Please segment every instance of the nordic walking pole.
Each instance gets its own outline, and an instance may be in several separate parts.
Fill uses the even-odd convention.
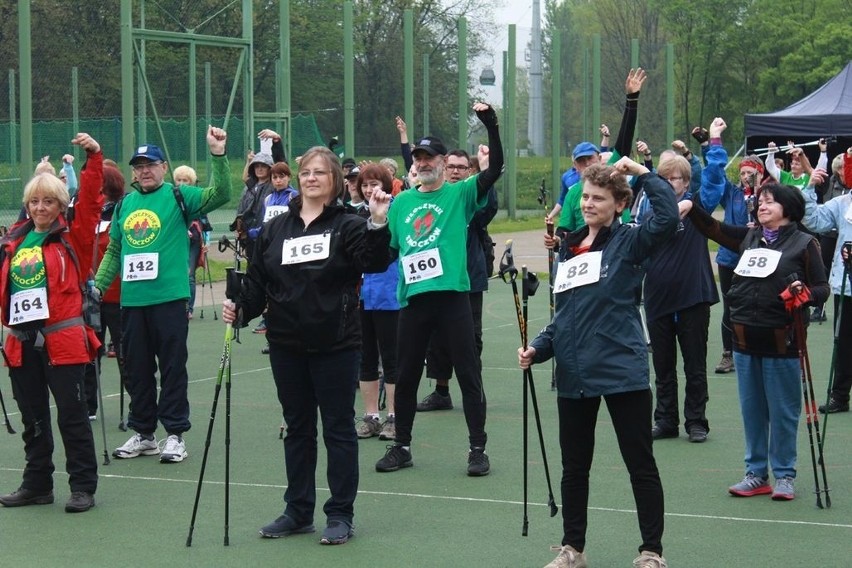
[[[11,425],[6,408],[4,399],[2,394],[2,390],[0,390],[0,408],[1,406],[4,418],[5,425],[8,433],[11,434],[15,434],[16,432]]]
[[[801,286],[791,286],[782,292],[781,297],[785,302],[785,307],[792,316],[799,358],[802,387],[807,428],[809,437],[811,458],[814,476],[814,481],[817,507],[823,509],[822,492],[820,486],[816,452],[816,448],[820,446],[820,437],[818,417],[818,412],[814,395],[805,335],[805,329],[802,319],[802,312],[804,307],[811,298],[808,290]],[[825,468],[823,462],[822,476],[827,505],[830,506]],[[816,437],[816,447],[814,442]]]
[[[101,426],[104,448],[104,460],[103,465],[110,465],[111,461],[110,460],[107,444],[105,420],[103,398],[100,376],[100,363],[97,355],[93,362],[98,394],[98,400],[100,415]]]
[[[128,428],[126,423],[124,414],[125,398],[125,377],[123,349],[120,341],[116,352],[116,356],[118,360],[120,387],[120,422],[118,427],[121,431],[126,432]]]
[[[522,535],[526,537],[528,524],[527,507],[527,461],[526,457],[528,452],[527,427],[528,412],[527,407],[527,388],[531,389],[534,413],[536,420],[549,494],[548,502],[552,517],[558,512],[553,494],[540,419],[534,388],[531,369],[526,369],[524,373],[524,400],[523,407],[524,415],[523,419],[524,423],[524,519]],[[517,288],[517,270],[514,265],[512,251],[512,241],[508,240],[506,244],[506,250],[501,258],[499,275],[504,281],[512,283],[513,295],[522,343],[526,350],[526,320],[523,314]],[[538,283],[535,279],[535,285],[528,288],[527,295],[533,295]],[[527,277],[525,282],[531,280]]]
[[[230,357],[231,341],[233,334],[233,326],[227,323],[225,334],[224,344],[216,381],[214,395],[207,432],[202,460],[191,519],[188,536],[186,542],[186,547],[191,547],[194,528],[208,456],[219,396],[226,365],[230,365]]]
[[[210,291],[211,303],[213,307],[213,311],[214,321],[218,320],[216,305],[213,288],[213,283],[211,270],[209,264],[209,256],[205,251],[204,266],[204,270],[205,270]]]
[[[226,451],[225,476],[225,526],[224,545],[229,546],[229,491],[230,469],[230,413],[231,359],[231,343],[235,333],[235,328],[239,328],[239,322],[234,322],[238,325],[227,323],[224,344],[216,381],[214,395],[199,477],[188,536],[186,542],[186,547],[191,547],[193,534],[208,455],[223,377],[226,377],[226,434],[225,447]],[[238,294],[243,274],[235,268],[228,267],[226,277],[226,297],[231,300]]]
[[[552,322],[554,315],[554,294],[553,269],[555,258],[554,250],[548,246],[548,274],[549,296],[550,320]],[[545,188],[545,180],[543,177],[539,190],[538,202],[543,206],[547,214],[547,192]],[[556,390],[555,358],[551,358],[551,391]],[[553,237],[555,230],[554,224],[552,219],[546,217],[545,223],[548,236]]]

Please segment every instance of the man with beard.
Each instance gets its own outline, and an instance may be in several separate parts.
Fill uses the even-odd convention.
[[[469,298],[474,324],[475,341],[478,355],[478,363],[481,371],[481,356],[483,347],[482,334],[482,318],[483,294],[488,288],[488,272],[483,245],[485,239],[491,240],[486,228],[497,212],[498,204],[496,191],[492,186],[487,192],[488,200],[487,205],[476,213],[468,226],[467,237],[467,269],[470,282]],[[441,410],[451,410],[453,406],[448,384],[453,371],[449,353],[449,347],[441,336],[433,336],[427,353],[426,366],[426,376],[436,381],[435,390],[424,398],[417,406],[417,412]],[[456,183],[471,176],[471,158],[464,150],[456,149],[448,152],[444,179],[450,183]]]
[[[487,436],[485,431],[486,403],[476,352],[473,321],[469,301],[470,282],[466,267],[467,228],[477,211],[486,205],[488,191],[502,174],[503,158],[496,113],[489,104],[477,103],[472,107],[488,132],[488,147],[480,146],[478,156],[480,163],[488,162],[487,168],[475,176],[450,184],[443,178],[447,163],[446,148],[439,138],[429,136],[419,140],[412,152],[420,186],[416,189],[399,193],[389,211],[388,223],[391,231],[391,248],[399,252],[401,270],[398,291],[400,305],[399,326],[399,360],[395,397],[396,417],[396,443],[388,447],[385,456],[376,463],[377,472],[391,472],[414,465],[410,448],[418,387],[421,379],[429,338],[436,334],[446,341],[462,392],[464,410],[469,432],[468,476],[483,476],[490,472],[490,463],[485,451]]]

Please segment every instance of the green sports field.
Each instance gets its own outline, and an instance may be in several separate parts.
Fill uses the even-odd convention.
[[[418,415],[412,449],[415,467],[393,473],[378,474],[373,468],[386,446],[376,438],[361,441],[361,477],[355,517],[356,537],[344,546],[320,546],[318,533],[275,540],[260,539],[256,529],[282,513],[285,481],[282,444],[278,437],[281,418],[266,357],[259,353],[265,338],[244,331],[241,344],[233,344],[230,547],[223,547],[225,391],[221,394],[192,548],[185,547],[224,335],[224,324],[213,319],[213,306],[198,306],[190,326],[190,395],[194,428],[186,435],[190,459],[180,464],[161,465],[155,458],[142,457],[101,467],[96,509],[81,515],[64,514],[63,505],[69,494],[61,447],[56,450],[56,504],[0,510],[0,567],[230,566],[358,567],[541,567],[555,556],[548,547],[561,543],[561,517],[549,518],[544,470],[531,419],[529,536],[523,538],[521,376],[515,357],[519,337],[510,286],[494,280],[485,299],[483,373],[489,402],[488,427],[492,474],[483,478],[466,477],[467,435],[457,387],[451,384],[456,410]],[[666,495],[665,555],[671,567],[848,566],[852,525],[852,413],[829,417],[826,453],[833,508],[816,509],[807,430],[801,421],[796,500],[776,503],[764,496],[744,499],[728,496],[726,488],[743,476],[743,446],[735,376],[709,374],[711,434],[706,444],[690,444],[684,437],[656,442],[655,451]],[[592,568],[628,567],[636,555],[639,536],[628,476],[620,458],[605,407],[601,409],[593,470],[587,552]],[[19,486],[23,459],[20,421],[5,375],[0,382],[17,436],[0,431],[0,491],[10,491]],[[534,368],[552,478],[558,500],[560,475],[555,406],[548,365]],[[122,444],[130,434],[119,431],[118,378],[114,360],[105,359],[103,382],[108,450]],[[810,349],[818,400],[824,400],[833,340],[829,324],[811,326]],[[544,287],[530,302],[531,334],[544,325],[549,314]],[[708,361],[711,372],[720,354],[718,323],[721,306],[714,307]],[[324,452],[320,449],[317,527],[325,526],[320,504],[326,498]],[[100,422],[95,423],[96,444],[103,461]],[[421,397],[433,386],[423,381]]]

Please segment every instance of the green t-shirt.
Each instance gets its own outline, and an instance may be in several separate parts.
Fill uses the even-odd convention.
[[[161,187],[152,192],[135,191],[126,195],[118,208],[118,217],[113,219],[110,229],[110,238],[121,242],[121,262],[118,276],[121,280],[121,305],[130,307],[149,306],[189,297],[188,263],[189,259],[189,243],[187,226],[170,184],[165,182]],[[203,189],[191,186],[181,186],[187,211],[198,211]]]
[[[560,217],[559,228],[563,228],[571,232],[575,231],[585,226],[586,223],[582,215],[581,202],[583,181],[582,179],[570,187],[565,199],[562,212]],[[622,222],[629,223],[631,219],[630,210],[627,206],[622,214]]]
[[[47,287],[47,283],[42,245],[49,233],[31,230],[24,238],[15,252],[10,264],[10,293],[14,294],[24,290]]]
[[[34,310],[41,310],[46,308],[46,299],[47,277],[45,267],[43,251],[43,244],[49,232],[38,232],[31,230],[24,238],[11,259],[9,272],[10,290],[9,321],[11,325],[26,322],[28,317],[33,317]]]
[[[409,298],[417,294],[435,291],[469,291],[470,283],[467,271],[467,227],[476,211],[487,204],[487,194],[477,201],[477,175],[455,183],[446,182],[438,189],[431,192],[423,192],[413,189],[398,194],[389,210],[388,221],[391,234],[391,247],[399,251],[399,268],[400,276],[397,293],[401,308],[407,306]]]
[[[127,194],[116,207],[110,229],[110,243],[98,270],[95,284],[99,290],[106,290],[117,275],[121,281],[121,305],[127,307],[143,307],[189,298],[188,264],[189,252],[189,239],[187,223],[227,203],[230,197],[230,174],[226,156],[214,156],[212,160],[213,186],[206,188],[184,185],[180,187],[187,215],[185,219],[170,183],[165,183],[153,192],[138,191]]]
[[[806,173],[802,173],[801,177],[796,178],[789,172],[781,169],[780,174],[780,183],[786,185],[792,186],[802,190],[807,186],[810,179],[810,175]]]

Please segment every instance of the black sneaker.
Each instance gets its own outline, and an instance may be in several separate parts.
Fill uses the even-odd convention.
[[[320,542],[322,544],[330,545],[343,544],[347,542],[350,538],[354,536],[354,530],[351,524],[345,521],[335,520],[331,520],[323,532]]]
[[[95,506],[95,501],[92,493],[81,491],[73,491],[65,506],[65,511],[69,513],[78,513],[87,511]]]
[[[825,312],[824,306],[814,308],[810,316],[810,322],[814,322],[821,323],[826,321],[827,319]]]
[[[417,411],[422,412],[442,410],[453,410],[453,405],[450,394],[442,395],[436,391],[434,391],[417,404]]]
[[[688,429],[688,441],[692,443],[702,443],[707,440],[708,432],[706,428],[699,424],[694,424],[696,425],[691,425]]]
[[[679,436],[679,432],[677,428],[667,428],[659,424],[655,424],[652,429],[652,438],[655,440],[669,438],[676,438]]]
[[[264,526],[259,530],[259,534],[265,538],[278,538],[296,534],[314,533],[315,529],[314,525],[310,522],[306,523],[299,523],[284,513],[274,521]]]
[[[413,467],[413,462],[412,457],[410,452],[400,445],[388,445],[385,456],[376,463],[375,467],[377,472],[389,472],[396,471],[402,468]]]
[[[468,476],[484,476],[489,474],[490,470],[490,462],[488,457],[483,448],[471,448],[468,455],[468,465],[467,472]]]
[[[827,404],[821,405],[819,407],[819,413],[831,413],[848,412],[850,408],[849,402],[842,402],[838,400],[832,396],[830,396]]]
[[[15,507],[33,505],[52,504],[54,501],[54,495],[52,490],[45,493],[34,491],[21,487],[11,493],[0,496],[0,504],[6,507]]]

